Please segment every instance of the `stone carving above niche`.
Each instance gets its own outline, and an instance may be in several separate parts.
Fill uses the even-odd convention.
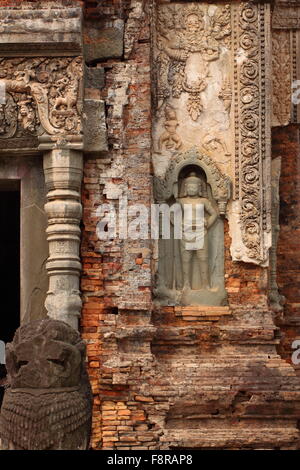
[[[166,178],[173,161],[181,158],[189,149],[194,148],[201,154],[205,154],[232,183],[233,189],[231,203],[227,212],[232,240],[231,253],[235,261],[252,262],[264,266],[268,264],[268,253],[271,243],[270,134],[271,90],[269,81],[271,74],[271,56],[266,46],[270,39],[270,5],[247,2],[224,4],[186,2],[186,3],[158,4],[153,21],[153,59],[155,116],[153,122],[153,165],[155,175],[161,179]]]
[[[0,59],[0,83],[4,84],[6,93],[5,104],[0,105],[0,139],[7,139],[15,137],[38,136],[45,134],[53,136],[77,134],[81,133],[82,97],[82,57],[70,58],[66,57],[60,58],[53,58],[37,57],[28,59],[24,58]]]
[[[197,121],[203,109],[202,93],[208,86],[210,75],[210,63],[220,58],[220,50],[219,41],[223,40],[230,35],[230,6],[228,5],[214,11],[211,15],[206,14],[202,6],[192,4],[183,9],[175,6],[160,10],[157,24],[158,28],[157,45],[159,52],[157,57],[159,82],[158,91],[158,100],[162,101],[172,95],[176,99],[185,91],[188,95],[186,106],[189,115],[193,121]],[[224,82],[228,81],[226,77]]]
[[[155,39],[154,56],[156,112],[156,118],[154,124],[154,160],[156,164],[156,174],[162,174],[166,169],[172,153],[195,145],[202,146],[202,150],[218,156],[221,148],[226,149],[225,153],[228,162],[230,158],[230,144],[229,135],[225,133],[229,128],[230,122],[229,118],[232,100],[232,80],[230,68],[231,28],[231,12],[230,5],[223,5],[219,6],[195,3],[184,4],[160,5],[157,9],[157,15],[154,22],[156,26],[154,35]],[[224,159],[220,159],[220,166],[224,165]],[[208,141],[210,145],[205,147]]]

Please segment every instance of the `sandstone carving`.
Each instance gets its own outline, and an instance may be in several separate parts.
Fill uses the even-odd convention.
[[[155,175],[161,178],[167,177],[168,169],[178,152],[183,153],[194,147],[211,158],[221,171],[233,181],[233,203],[228,214],[232,241],[231,252],[234,260],[244,261],[267,266],[271,239],[270,159],[270,103],[271,99],[269,79],[271,75],[270,55],[266,48],[270,33],[270,5],[247,2],[235,3],[228,5],[191,2],[185,5],[171,4],[158,6],[155,22],[156,28],[154,50],[156,85],[154,92],[157,107],[153,127],[154,144],[153,161]],[[282,98],[284,90],[279,96],[280,106],[276,106],[276,114],[286,114],[288,97]],[[176,110],[172,120],[167,118],[167,112],[170,108]],[[288,74],[283,69],[278,67],[278,74]],[[162,132],[163,125],[167,131]]]
[[[6,104],[1,106],[0,115],[0,138],[8,138],[15,137],[25,134],[41,135],[45,133],[50,135],[69,134],[77,134],[81,132],[82,95],[81,91],[82,69],[82,57],[74,58],[58,58],[4,59],[0,60],[1,67],[0,78],[5,87],[6,93]]]
[[[84,362],[85,358],[85,346],[78,333],[68,325],[63,322],[48,319],[44,319],[21,326],[17,331],[12,343],[7,345],[7,367],[11,386],[6,390],[0,416],[0,434],[3,449],[20,450],[47,450],[86,449],[89,441],[91,422],[91,393]]]
[[[161,151],[164,145],[167,149],[171,149],[178,150],[182,146],[182,142],[176,131],[178,124],[177,118],[175,110],[168,106],[166,106],[165,111],[165,121],[164,125],[165,129],[159,140],[159,151]]]
[[[218,96],[219,96],[219,98],[223,100],[224,104],[224,106],[227,112],[230,113],[232,100],[232,89],[230,81],[227,77],[223,82],[223,84],[220,92]]]
[[[187,231],[190,230],[192,237],[189,236],[184,232],[182,239],[180,241],[180,249],[182,264],[183,290],[190,290],[193,283],[194,277],[191,273],[193,258],[196,258],[200,273],[200,278],[196,289],[210,289],[211,285],[210,280],[208,260],[208,230],[214,223],[218,217],[218,213],[208,199],[203,196],[203,192],[201,179],[193,172],[186,177],[183,182],[183,196],[176,200],[180,204],[184,217],[186,208],[190,204],[192,211],[190,223]],[[197,221],[196,213],[197,209],[197,205],[204,205],[204,220],[199,217],[199,221]],[[188,248],[192,244],[194,248]]]
[[[272,17],[272,29],[284,29],[288,30],[295,29],[300,29],[300,6],[295,2],[287,2],[281,1],[275,3],[274,11]]]
[[[48,217],[47,239],[49,243],[49,257],[46,264],[46,268],[49,276],[49,287],[45,304],[49,317],[64,321],[77,330],[82,304],[79,285],[81,266],[79,254],[80,238],[81,231],[79,226],[82,214],[82,206],[80,200],[80,191],[83,169],[83,159],[82,152],[66,149],[54,149],[44,153],[44,170],[47,193],[47,202],[45,206],[45,211]]]
[[[201,94],[207,87],[210,73],[209,63],[219,58],[219,41],[230,35],[230,6],[227,5],[216,10],[215,14],[209,18],[209,24],[204,19],[205,13],[201,5],[192,4],[187,6],[182,16],[176,9],[170,7],[160,10],[158,17],[158,32],[157,45],[160,52],[157,59],[158,67],[158,99],[160,103],[170,96],[177,98],[184,92],[188,93],[187,110],[192,120],[196,122],[203,109]]]
[[[164,178],[154,178],[154,195],[157,202],[168,205],[173,213],[170,239],[159,238],[158,247],[159,255],[158,260],[156,297],[160,303],[170,305],[178,304],[183,305],[224,305],[226,301],[226,292],[224,286],[224,263],[223,222],[219,214],[225,214],[227,202],[230,196],[230,182],[228,177],[224,176],[210,157],[201,153],[196,148],[184,153],[179,153],[172,161]],[[182,235],[179,239],[176,233],[178,223],[188,224],[182,229]],[[199,219],[196,215],[197,205],[203,206],[203,212]],[[192,207],[190,218],[186,217],[187,203]],[[178,220],[178,210],[182,216]]]
[[[268,263],[268,251],[271,244],[271,211],[270,188],[270,138],[269,113],[269,87],[265,77],[270,73],[269,63],[265,50],[265,34],[268,34],[268,23],[269,7],[265,5],[255,5],[251,2],[243,3],[235,11],[234,43],[236,51],[240,51],[235,58],[234,80],[235,86],[235,155],[236,159],[235,176],[235,198],[239,200],[239,219],[233,233],[233,244],[238,248],[237,236],[242,242],[241,253],[232,249],[233,259],[244,259],[259,264]],[[264,35],[259,34],[263,31]]]

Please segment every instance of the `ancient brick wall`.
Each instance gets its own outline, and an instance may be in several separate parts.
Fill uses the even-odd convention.
[[[108,152],[98,156],[86,157],[84,170],[83,203],[84,207],[82,253],[83,268],[82,287],[84,303],[82,319],[82,333],[87,342],[91,381],[95,396],[94,427],[93,445],[99,448],[101,441],[104,447],[111,446],[119,432],[132,429],[132,423],[127,416],[131,414],[122,398],[122,390],[128,386],[116,386],[111,391],[112,371],[107,375],[103,366],[104,362],[118,355],[118,345],[113,337],[120,314],[119,307],[133,302],[142,309],[150,303],[151,266],[149,240],[128,245],[126,240],[99,241],[96,234],[96,224],[100,218],[96,216],[96,209],[100,204],[107,203],[118,205],[118,197],[123,194],[128,198],[129,204],[138,203],[150,206],[152,192],[150,154],[151,139],[150,51],[149,22],[141,8],[143,2],[134,2],[129,9],[128,2],[103,2],[97,7],[96,2],[91,2],[87,5],[86,16],[86,32],[87,66],[102,77],[92,84],[87,84],[86,95],[90,98],[100,98],[105,100],[106,121],[108,132]],[[116,402],[105,401],[101,409],[100,400],[106,396],[116,398]],[[136,285],[137,278],[141,281]],[[107,42],[103,48],[103,41]]]
[[[275,128],[273,131],[273,158],[281,157],[280,198],[280,212],[279,217],[280,229],[277,252],[277,270],[279,293],[285,297],[284,310],[277,322],[282,335],[280,351],[284,358],[291,362],[292,352],[292,344],[294,340],[299,338],[300,279],[300,254],[299,246],[300,210],[299,151],[299,125],[291,125],[283,128]],[[299,371],[299,366],[294,366]]]
[[[292,368],[275,353],[280,339],[268,303],[268,269],[249,263],[233,262],[230,252],[231,242],[228,225],[225,219],[225,277],[229,307],[219,312],[209,308],[202,312],[191,309],[183,314],[180,308],[153,306],[151,296],[153,286],[152,261],[153,247],[150,240],[124,241],[116,240],[99,241],[96,231],[98,217],[96,211],[100,204],[107,203],[117,206],[119,195],[126,195],[130,204],[136,202],[149,207],[152,200],[151,137],[151,93],[150,2],[120,1],[86,2],[85,41],[88,76],[85,93],[87,99],[104,99],[107,131],[107,151],[85,156],[84,179],[82,194],[84,211],[81,255],[83,264],[81,285],[84,303],[81,324],[82,335],[87,344],[89,372],[94,395],[93,432],[92,447],[96,449],[221,448],[296,448],[298,440],[295,424],[299,411],[299,386]],[[285,230],[277,248],[283,260],[279,262],[279,285],[290,299],[291,306],[297,302],[296,295],[286,283],[294,268],[284,269],[287,254]],[[280,181],[283,200],[289,195],[286,168]],[[293,148],[288,159],[295,162],[295,144],[290,144]],[[291,130],[292,140],[297,137]]]

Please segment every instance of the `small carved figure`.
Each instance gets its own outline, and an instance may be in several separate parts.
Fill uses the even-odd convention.
[[[229,79],[225,79],[222,85],[222,87],[219,93],[218,97],[223,100],[224,105],[225,109],[229,114],[230,112],[232,100],[232,93],[230,81]]]
[[[35,114],[32,101],[32,98],[29,96],[18,101],[18,120],[22,125],[23,128],[31,132],[35,132],[36,122]]]
[[[68,111],[72,111],[73,107],[76,105],[77,97],[77,92],[78,84],[76,80],[73,84],[73,87],[71,84],[66,91],[66,88],[69,82],[67,78],[62,78],[64,79],[59,80],[57,84],[58,94],[57,98],[55,100],[54,108],[56,111],[59,107],[63,106]],[[65,92],[65,96],[61,96],[63,91]]]
[[[47,450],[86,449],[88,445],[91,425],[91,407],[92,403],[91,392],[84,364],[85,354],[85,346],[77,331],[65,323],[47,318],[21,326],[17,331],[12,343],[8,344],[6,359],[10,386],[5,393],[0,416],[0,435],[2,442],[2,448],[20,450]]]
[[[159,140],[159,151],[161,151],[164,145],[169,150],[173,149],[178,150],[182,146],[182,142],[176,131],[178,124],[176,113],[174,109],[169,106],[166,106],[165,111],[165,116],[166,120],[165,121],[164,126],[166,130],[161,136]]]

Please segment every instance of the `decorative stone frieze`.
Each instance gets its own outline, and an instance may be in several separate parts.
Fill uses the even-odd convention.
[[[83,74],[82,57],[60,57],[54,58],[36,57],[32,58],[0,59],[1,66],[0,79],[2,83],[2,89],[5,93],[5,101],[0,110],[0,139],[8,139],[46,135],[75,134],[81,134],[82,96],[82,80]]]

